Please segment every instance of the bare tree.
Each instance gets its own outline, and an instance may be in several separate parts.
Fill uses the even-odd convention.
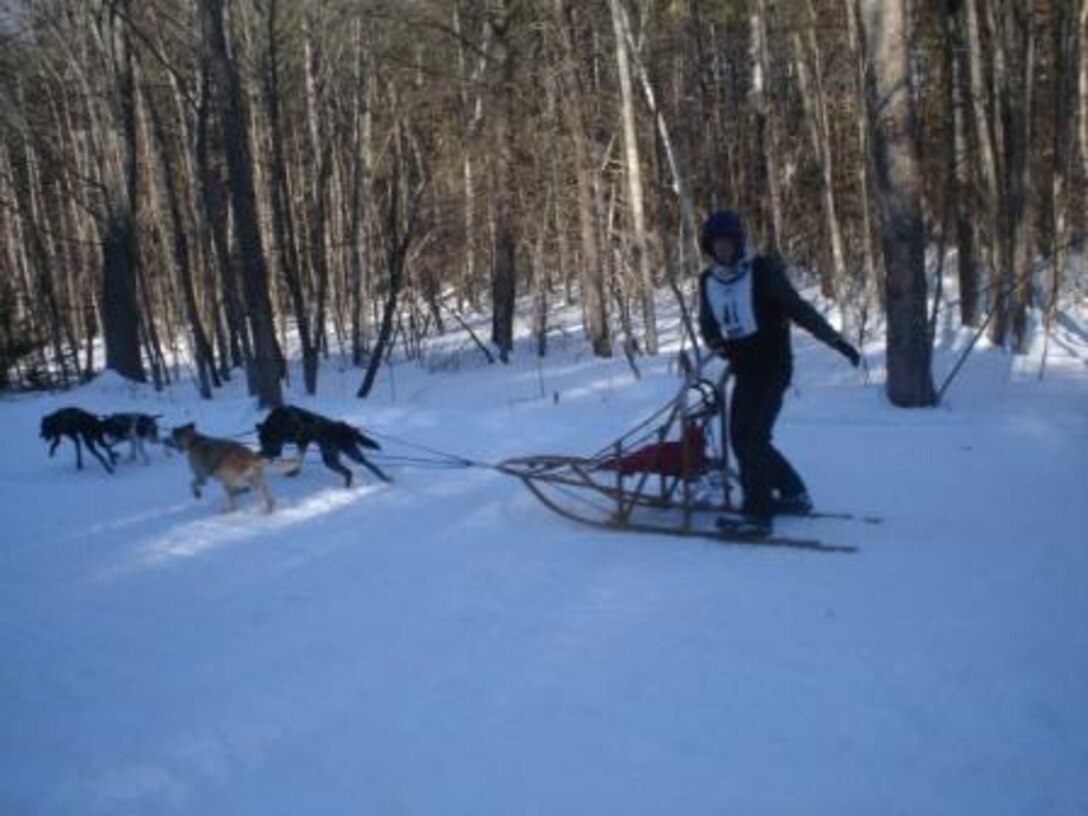
[[[514,11],[509,0],[489,0],[487,22],[492,34],[494,61],[500,74],[499,82],[502,89],[496,102],[492,117],[495,144],[494,191],[494,233],[492,271],[492,341],[498,349],[500,361],[506,363],[513,348],[513,326],[516,301],[518,228],[515,208],[514,171],[516,134],[513,107],[517,55],[513,39]]]
[[[611,332],[609,328],[605,287],[605,273],[597,237],[597,216],[592,181],[595,171],[590,160],[583,106],[583,90],[577,71],[577,54],[574,44],[573,22],[568,0],[553,0],[560,51],[560,64],[559,73],[566,102],[563,107],[572,150],[577,192],[577,202],[582,254],[581,288],[587,335],[595,354],[604,357],[612,356]]]
[[[624,143],[624,157],[627,185],[628,202],[631,218],[631,240],[640,290],[639,294],[646,350],[650,354],[656,354],[658,347],[657,327],[654,297],[654,282],[651,270],[647,235],[640,153],[636,128],[635,99],[629,53],[621,4],[625,0],[609,0],[615,40],[617,68],[620,90],[620,104]]]
[[[869,88],[873,135],[873,159],[882,217],[882,243],[886,270],[888,395],[893,404],[905,407],[929,406],[935,403],[926,304],[926,284],[924,264],[924,237],[921,206],[921,178],[909,60],[909,48],[912,31],[907,11],[907,0],[858,0],[870,63]]]
[[[119,172],[106,175],[111,181],[103,239],[103,287],[101,301],[107,367],[130,379],[144,381],[146,377],[140,351],[140,307],[137,294],[140,258],[137,226],[139,174],[133,49],[128,34],[115,12],[102,19],[98,34],[115,60],[114,114],[121,130]],[[127,11],[130,6],[126,0],[121,6]]]
[[[387,292],[375,345],[370,357],[363,380],[357,393],[360,398],[368,398],[392,339],[400,295],[403,285],[408,252],[419,228],[420,207],[427,182],[420,166],[412,173],[406,158],[402,125],[398,122],[394,126],[390,176],[387,182],[386,227],[385,235],[386,249]]]
[[[755,118],[754,143],[751,153],[760,171],[753,179],[753,184],[749,192],[749,200],[762,205],[765,248],[772,252],[781,251],[782,217],[779,187],[779,176],[775,118],[769,85],[771,81],[767,0],[754,0],[750,10],[751,50],[750,60],[751,74],[750,99]]]
[[[223,0],[200,0],[205,57],[213,74],[221,108],[224,146],[231,184],[231,205],[241,258],[246,305],[254,346],[254,356],[249,373],[250,385],[262,408],[282,404],[280,381],[282,358],[276,339],[261,232],[256,209],[256,196],[241,82],[236,66],[227,50],[223,21]]]

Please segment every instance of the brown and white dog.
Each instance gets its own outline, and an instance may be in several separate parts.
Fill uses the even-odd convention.
[[[264,479],[264,468],[269,468],[275,472],[291,475],[298,472],[301,463],[296,459],[270,459],[263,457],[237,441],[204,436],[196,431],[194,422],[171,429],[171,440],[174,447],[186,454],[194,477],[191,483],[192,492],[196,498],[201,498],[201,489],[210,477],[217,479],[223,486],[228,498],[228,510],[236,508],[236,494],[250,487],[260,493],[268,513],[274,508],[274,500]]]

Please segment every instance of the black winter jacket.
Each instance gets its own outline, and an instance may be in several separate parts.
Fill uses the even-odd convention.
[[[727,359],[738,376],[784,378],[788,381],[792,374],[792,349],[790,337],[790,322],[795,322],[815,337],[833,348],[845,342],[816,309],[800,296],[787,277],[784,263],[775,258],[761,255],[752,260],[752,297],[757,329],[753,335],[734,340],[727,339],[723,334],[720,318],[714,314],[708,296],[708,288],[717,284],[709,267],[700,276],[699,326],[704,343]]]

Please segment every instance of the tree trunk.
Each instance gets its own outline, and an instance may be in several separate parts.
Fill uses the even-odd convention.
[[[236,286],[227,230],[228,214],[225,183],[220,168],[212,162],[212,140],[217,134],[213,121],[214,99],[209,65],[201,69],[196,138],[194,148],[203,224],[206,228],[204,247],[206,256],[207,294],[214,320],[216,340],[220,359],[220,376],[229,381],[231,368],[245,367],[248,375],[252,358],[251,344]],[[215,292],[220,294],[220,304],[215,303]]]
[[[621,21],[628,44],[631,57],[648,107],[655,120],[661,150],[665,155],[672,181],[672,189],[677,197],[680,211],[679,269],[693,275],[700,260],[700,252],[693,196],[684,163],[669,130],[664,114],[659,105],[650,74],[641,58],[632,33],[625,7],[621,4],[619,8]]]
[[[169,381],[170,377],[161,339],[160,323],[164,327],[168,335],[172,334],[171,311],[162,297],[167,285],[155,286],[160,276],[153,276],[147,262],[155,269],[168,267],[161,234],[162,227],[158,202],[158,187],[144,180],[144,191],[137,190],[136,195],[145,195],[149,206],[139,208],[148,212],[138,222],[150,238],[137,266],[138,291],[143,300],[142,313],[146,318],[142,322],[147,356],[150,362],[152,381],[157,392]],[[133,113],[136,132],[136,165],[148,169],[153,164],[150,154],[150,130],[147,122],[148,116],[139,65],[133,64]],[[157,259],[149,254],[156,245],[160,253]],[[149,175],[142,170],[140,176],[145,178]],[[161,297],[156,304],[156,293]]]
[[[763,247],[774,254],[781,250],[782,220],[780,196],[778,186],[778,161],[773,104],[767,85],[770,81],[770,62],[767,0],[755,0],[750,15],[751,45],[751,76],[750,99],[755,119],[754,140],[751,156],[760,171],[754,178],[749,194],[750,206],[762,205],[759,211],[764,234]]]
[[[59,367],[61,385],[68,386],[69,373],[63,345],[62,317],[59,302],[51,274],[49,256],[42,235],[44,227],[38,199],[40,192],[40,183],[37,158],[30,141],[24,143],[25,175],[22,183],[16,182],[15,187],[23,190],[19,210],[22,241],[26,244],[25,261],[26,283],[23,290],[35,293],[35,302],[39,298],[44,301],[45,322],[55,364]],[[134,344],[116,343],[114,348],[135,349],[136,366],[140,365],[138,334]],[[126,326],[115,319],[112,325],[115,330],[119,331]],[[44,384],[53,387],[49,377]],[[31,312],[36,317],[37,310],[32,308]]]
[[[639,297],[641,305],[645,350],[649,354],[656,354],[658,349],[654,282],[651,270],[647,237],[641,162],[635,119],[635,103],[628,47],[624,29],[621,4],[625,0],[609,0],[616,46],[617,69],[621,94],[621,117],[624,139],[624,153],[628,195],[630,211],[634,264],[640,286]]]
[[[1088,2],[1080,0],[1081,4],[1077,25],[1079,44],[1077,75],[1078,125],[1077,139],[1082,178],[1088,178]],[[1088,220],[1088,208],[1086,208],[1083,215]],[[1081,227],[1088,232],[1088,225]]]
[[[595,354],[601,357],[612,357],[612,344],[608,316],[605,283],[605,270],[601,260],[597,238],[592,178],[597,172],[590,159],[586,133],[582,90],[577,71],[577,55],[574,44],[569,0],[553,0],[562,53],[559,73],[566,103],[563,107],[574,156],[582,258],[581,291],[588,338]]]
[[[546,355],[547,347],[548,317],[548,296],[549,292],[547,267],[545,261],[545,243],[548,226],[548,214],[551,210],[550,195],[543,209],[545,217],[541,220],[532,252],[532,331],[535,342],[537,356],[542,358]]]
[[[828,119],[820,51],[816,37],[816,19],[811,0],[805,0],[806,12],[806,35],[803,41],[800,32],[793,35],[795,58],[801,94],[814,155],[819,169],[821,199],[824,218],[827,251],[820,267],[821,291],[825,297],[839,299],[842,295],[846,275],[842,233],[834,187],[834,159],[831,146],[830,125]],[[810,57],[813,63],[810,71],[809,64]]]
[[[197,370],[199,395],[206,400],[211,398],[213,385],[218,388],[220,384],[215,368],[212,348],[199,311],[195,288],[193,268],[181,196],[178,189],[177,174],[163,120],[153,94],[147,97],[154,146],[153,155],[157,169],[157,182],[165,192],[170,221],[169,228],[172,238],[172,256],[175,269],[180,281],[184,304],[192,338],[193,355]]]
[[[860,0],[861,19],[870,59],[869,87],[876,183],[883,218],[882,242],[886,271],[887,359],[887,392],[892,404],[904,407],[930,406],[935,403],[926,304],[926,284],[924,264],[924,235],[921,210],[921,171],[909,71],[909,45],[913,36],[907,14],[907,0]]]
[[[991,286],[999,285],[1002,254],[999,248],[1003,234],[998,197],[999,158],[994,142],[994,131],[990,124],[992,115],[987,111],[988,94],[983,56],[981,25],[976,0],[964,3],[967,40],[966,44],[969,66],[970,97],[972,104],[972,113],[978,164],[975,171],[981,180],[981,202],[984,208],[982,221],[986,226],[986,241],[980,241],[984,264],[989,270]],[[992,291],[989,298],[998,297],[998,292]]]
[[[862,42],[860,31],[858,0],[842,0],[846,10],[848,43],[850,48],[858,112],[856,125],[859,159],[856,164],[857,193],[860,199],[861,224],[860,228],[861,268],[866,294],[865,313],[871,303],[874,307],[881,301],[883,292],[882,275],[878,268],[878,258],[874,248],[874,231],[872,219],[874,208],[871,193],[871,169],[872,157],[867,82],[867,57]]]
[[[354,365],[361,365],[368,342],[369,328],[368,312],[366,308],[366,282],[370,273],[369,243],[365,233],[365,207],[369,204],[372,142],[372,93],[373,83],[370,53],[371,46],[369,33],[364,37],[362,22],[358,22],[355,36],[356,60],[353,81],[352,146],[350,161],[350,186],[348,224],[349,273],[348,279],[351,331],[351,357]]]
[[[463,308],[466,299],[475,306],[477,302],[477,267],[476,248],[477,214],[476,179],[473,148],[483,120],[483,96],[479,89],[482,77],[487,66],[492,32],[491,26],[485,24],[483,28],[483,41],[478,49],[476,63],[470,75],[468,70],[465,45],[467,41],[462,30],[459,9],[459,3],[455,3],[453,11],[453,25],[458,47],[458,90],[461,109],[461,153],[464,212],[463,219],[463,232],[464,255],[458,289],[458,307]]]
[[[137,228],[139,172],[135,100],[133,55],[128,37],[120,32],[121,23],[115,19],[115,46],[120,54],[116,84],[116,97],[118,121],[123,135],[121,142],[123,176],[112,190],[103,243],[103,272],[102,313],[107,367],[127,378],[141,382],[146,380],[140,349],[140,310],[137,292],[140,258]]]
[[[513,325],[516,302],[516,263],[517,237],[514,160],[515,139],[513,101],[515,97],[515,56],[512,50],[510,28],[512,16],[506,0],[497,0],[494,8],[490,9],[488,18],[494,42],[493,49],[501,76],[500,98],[493,113],[496,165],[494,171],[495,223],[492,280],[492,341],[498,349],[500,361],[506,363],[513,348]]]
[[[306,101],[310,153],[315,164],[310,206],[310,263],[315,279],[315,288],[311,295],[313,303],[312,335],[309,342],[309,355],[304,355],[303,364],[305,388],[308,394],[316,394],[320,349],[325,346],[326,322],[326,308],[329,284],[329,267],[327,250],[328,214],[328,191],[333,163],[331,137],[323,141],[319,108],[321,101],[316,77],[318,54],[315,48],[311,16],[304,17],[305,42],[304,46]]]
[[[1031,295],[1034,206],[1029,193],[1030,170],[1028,152],[1031,138],[1034,76],[1034,11],[1010,0],[994,0],[987,8],[987,27],[995,47],[991,48],[994,101],[991,122],[993,128],[998,185],[996,231],[999,236],[998,270],[991,338],[995,345],[1003,346],[1011,340],[1014,351],[1021,353],[1026,350],[1026,308]]]
[[[244,277],[244,291],[254,346],[253,370],[251,380],[261,408],[282,405],[280,382],[281,357],[277,344],[268,286],[268,278],[256,206],[256,198],[241,84],[236,66],[228,53],[223,23],[223,0],[200,0],[206,55],[210,62],[221,104],[225,149],[231,184],[231,203]]]
[[[405,266],[408,250],[415,236],[420,204],[425,187],[422,178],[406,207],[407,212],[402,226],[401,213],[402,188],[407,185],[400,124],[394,124],[394,155],[392,159],[392,176],[389,182],[389,198],[387,209],[386,260],[387,264],[388,286],[377,337],[363,380],[357,393],[358,398],[366,398],[370,394],[378,372],[392,341],[399,296],[403,283]]]
[[[1015,274],[1016,226],[1014,222],[1016,205],[1009,199],[1013,174],[1010,163],[1015,145],[1017,125],[1012,120],[1017,103],[1007,97],[1013,90],[1010,84],[1012,71],[1020,55],[1008,52],[1009,45],[1016,47],[1015,40],[1005,26],[1006,19],[1002,8],[995,7],[1008,0],[992,0],[984,4],[986,34],[990,44],[989,80],[988,89],[990,102],[988,123],[994,150],[995,190],[992,239],[994,243],[995,271],[991,282],[994,318],[991,327],[990,338],[995,345],[1004,346],[1008,338],[1011,312],[1010,301]]]
[[[280,104],[282,93],[279,80],[280,62],[278,43],[277,18],[278,0],[270,0],[267,11],[267,65],[264,72],[266,109],[269,125],[271,149],[271,208],[281,275],[291,301],[302,356],[304,375],[304,386],[308,394],[313,394],[316,387],[317,352],[313,344],[308,308],[301,278],[301,268],[284,145],[286,125],[281,114]]]
[[[945,224],[954,219],[957,245],[957,264],[959,284],[959,313],[962,326],[974,326],[978,320],[979,290],[980,284],[977,254],[977,230],[970,208],[972,158],[970,148],[967,99],[970,93],[969,80],[969,62],[965,53],[963,2],[959,0],[950,0],[945,16],[943,55],[945,79],[945,133],[947,194]]]
[[[1049,259],[1051,270],[1044,312],[1045,343],[1049,349],[1050,328],[1057,309],[1062,282],[1069,253],[1070,228],[1069,221],[1070,204],[1069,185],[1072,174],[1072,162],[1075,115],[1069,104],[1075,87],[1077,67],[1077,46],[1076,15],[1078,4],[1088,7],[1082,0],[1055,0],[1052,12],[1054,68],[1051,115],[1053,132],[1053,157],[1050,194],[1052,219],[1050,233]]]

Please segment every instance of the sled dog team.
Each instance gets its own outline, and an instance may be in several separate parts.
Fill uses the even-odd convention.
[[[259,494],[267,511],[273,510],[274,500],[264,479],[265,469],[292,476],[298,473],[307,448],[312,444],[317,444],[325,465],[343,478],[346,486],[351,487],[354,474],[339,461],[341,454],[366,468],[380,480],[390,482],[389,477],[365,457],[363,449],[380,450],[380,445],[352,425],[294,406],[282,406],[273,409],[264,422],[256,424],[260,445],[258,453],[236,440],[211,437],[199,433],[193,422],[173,428],[162,444],[186,454],[192,474],[191,489],[197,499],[209,477],[218,480],[226,492],[229,510],[235,508],[237,494],[250,488]],[[111,473],[119,458],[112,446],[129,441],[131,461],[138,456],[145,464],[149,462],[145,444],[160,442],[158,420],[162,416],[139,413],[121,413],[99,416],[76,407],[66,407],[42,418],[40,436],[50,443],[49,455],[53,456],[65,436],[75,444],[77,468],[82,469],[82,445]],[[280,458],[286,443],[295,444],[297,455],[291,458]]]
[[[698,324],[701,337],[708,350],[728,361],[734,380],[730,408],[729,439],[736,454],[744,497],[741,522],[731,526],[735,532],[756,537],[770,536],[775,513],[806,514],[813,506],[802,477],[772,443],[773,431],[794,369],[790,327],[794,322],[844,357],[855,369],[862,363],[861,354],[792,288],[784,262],[772,254],[753,252],[742,219],[734,210],[712,212],[700,229],[700,246],[710,263],[700,275]],[[192,488],[196,497],[209,476],[222,481],[232,507],[235,493],[247,485],[260,492],[270,510],[273,504],[261,471],[267,466],[290,471],[292,466],[277,458],[285,442],[294,442],[302,455],[312,441],[319,445],[324,463],[351,484],[351,472],[338,462],[341,452],[382,479],[389,480],[363,456],[362,449],[379,447],[354,427],[296,407],[276,408],[258,428],[261,444],[259,455],[237,442],[203,436],[191,424],[173,429],[170,440],[187,454],[194,476]],[[42,436],[51,441],[51,456],[65,434],[76,444],[77,465],[82,467],[80,438],[109,472],[115,460],[109,440],[130,439],[133,458],[138,450],[146,460],[141,443],[157,435],[156,418],[138,414],[117,414],[103,418],[69,407],[42,419]],[[102,444],[111,460],[105,461],[95,444]]]

